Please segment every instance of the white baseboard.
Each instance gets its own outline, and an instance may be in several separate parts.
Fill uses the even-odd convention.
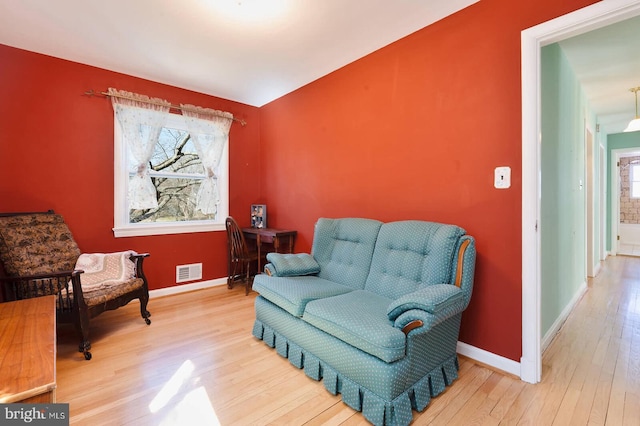
[[[576,305],[587,290],[587,286],[586,282],[583,282],[575,294],[572,299],[567,305],[560,315],[553,324],[549,330],[542,339],[541,345],[541,349],[543,353],[550,344],[555,336],[560,330],[562,326]]]
[[[201,281],[193,283],[168,287],[149,291],[149,297],[153,298],[193,291],[227,284],[227,277],[211,280]]]
[[[481,363],[516,376],[520,378],[521,372],[521,368],[520,363],[484,350],[478,348],[462,342],[457,342],[457,352],[462,355],[477,361]]]

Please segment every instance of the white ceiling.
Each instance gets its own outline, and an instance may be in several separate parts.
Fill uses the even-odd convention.
[[[589,101],[590,106],[597,115],[603,133],[620,133],[635,116],[635,96],[628,89],[640,86],[640,17],[636,17],[559,42]]]
[[[473,3],[479,0],[128,0],[0,0],[0,43],[196,91],[256,106],[261,106]]]
[[[474,3],[479,0],[105,0],[0,0],[0,43],[196,91],[256,106],[263,105],[384,46]],[[640,16],[563,41],[561,46],[573,68],[605,133],[620,133],[635,114],[634,95],[628,90],[640,84]]]

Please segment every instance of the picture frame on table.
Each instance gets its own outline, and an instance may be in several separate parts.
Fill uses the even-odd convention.
[[[252,204],[251,207],[251,227],[256,228],[267,228],[267,206],[263,204]]]

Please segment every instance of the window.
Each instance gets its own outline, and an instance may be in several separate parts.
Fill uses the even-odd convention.
[[[640,164],[631,164],[630,171],[630,180],[631,198],[640,198]]]
[[[219,199],[214,212],[204,213],[196,206],[199,189],[207,177],[206,170],[196,148],[196,142],[190,133],[184,116],[178,114],[164,113],[166,117],[154,147],[147,168],[156,194],[157,208],[130,208],[129,185],[138,172],[139,166],[117,118],[115,120],[115,140],[114,233],[117,237],[224,230],[224,221],[228,214],[228,144],[224,143],[220,157],[220,162],[213,171]],[[143,132],[148,131],[143,123],[138,123],[138,131]]]

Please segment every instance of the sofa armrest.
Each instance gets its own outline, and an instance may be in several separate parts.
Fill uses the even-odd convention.
[[[275,276],[277,275],[277,271],[276,271],[274,266],[270,263],[267,263],[264,267],[264,273],[269,276]]]
[[[391,302],[387,309],[387,314],[390,320],[395,321],[399,316],[408,311],[413,310],[420,310],[425,311],[437,317],[443,315],[447,317],[462,311],[465,307],[464,294],[462,290],[454,285],[446,284],[436,284],[427,286],[421,289],[403,296]]]
[[[417,330],[414,334],[427,332],[434,326],[441,322],[433,315],[423,310],[413,309],[405,312],[395,319],[393,326],[396,328],[401,329],[405,335],[409,335],[410,331]]]
[[[265,266],[265,272],[269,275],[282,277],[291,276],[296,276],[313,275],[320,272],[320,266],[314,258],[309,254],[302,253],[298,254],[267,253],[267,260],[269,263]]]

